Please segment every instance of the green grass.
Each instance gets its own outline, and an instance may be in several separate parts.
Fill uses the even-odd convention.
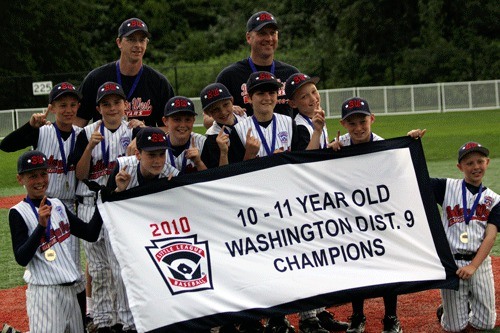
[[[422,141],[429,171],[430,177],[446,177],[461,178],[461,174],[456,166],[457,149],[466,141],[478,141],[490,150],[491,160],[489,168],[484,180],[485,184],[496,192],[500,194],[500,110],[489,111],[457,112],[449,113],[410,115],[386,116],[377,116],[372,128],[374,132],[385,138],[404,136],[409,130],[417,128],[426,128],[427,132]],[[24,269],[15,262],[13,255],[8,220],[8,210],[0,208],[0,289],[9,288],[23,284],[22,276]],[[16,162],[18,157],[23,151],[12,153],[5,153],[0,151],[0,169],[3,176],[0,180],[0,196],[24,193],[23,188],[16,182]],[[327,123],[329,132],[332,139],[338,129],[344,132],[337,119],[329,119]],[[500,238],[499,236],[491,253],[496,256],[500,256]],[[198,127],[194,130],[199,133],[205,133],[204,128]]]

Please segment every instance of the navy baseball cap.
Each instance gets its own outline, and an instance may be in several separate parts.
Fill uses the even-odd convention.
[[[109,82],[106,82],[100,86],[97,92],[96,103],[97,105],[105,96],[112,95],[117,95],[126,100],[126,96],[121,85],[117,83],[108,81]]]
[[[278,29],[278,25],[276,20],[274,16],[270,13],[265,11],[261,11],[252,15],[247,22],[247,32],[255,31],[259,31],[264,27],[270,24],[274,26],[277,30]]]
[[[202,109],[205,110],[217,101],[231,99],[233,98],[226,86],[220,83],[212,83],[207,86],[201,91],[200,96],[201,101],[202,105]]]
[[[167,117],[180,112],[184,112],[192,114],[196,116],[197,114],[195,110],[194,104],[191,99],[188,98],[183,96],[173,96],[166,104],[164,110],[164,116]]]
[[[164,150],[168,149],[167,139],[164,131],[157,127],[143,127],[138,133],[136,137],[136,141],[137,149],[148,151],[160,150]]]
[[[468,142],[463,145],[460,148],[458,152],[458,162],[459,162],[468,154],[473,152],[477,152],[481,153],[487,157],[489,156],[489,150],[480,144],[476,142]]]
[[[40,151],[36,150],[32,150],[22,154],[18,159],[17,166],[17,173],[20,174],[31,171],[41,169],[48,169],[48,165],[46,155]]]
[[[49,94],[49,104],[50,104],[55,100],[65,94],[71,94],[77,97],[78,100],[81,100],[82,97],[80,93],[73,84],[72,84],[68,82],[61,82],[63,83],[59,83],[53,87]]]
[[[305,84],[308,83],[312,83],[316,84],[320,81],[319,77],[311,77],[305,74],[301,73],[295,73],[288,78],[285,85],[285,92],[287,99],[291,99],[294,93],[301,87]]]
[[[360,114],[371,115],[371,112],[368,104],[367,101],[358,97],[354,97],[354,98],[347,99],[347,100],[343,102],[342,107],[341,114],[342,116],[342,120],[345,120],[349,115],[360,113]]]
[[[151,34],[149,33],[147,25],[141,20],[137,18],[131,18],[126,20],[120,25],[120,26],[118,30],[118,36],[119,38],[128,36],[137,31],[141,31],[145,33],[147,37],[151,38]]]
[[[265,71],[258,71],[252,73],[249,77],[246,84],[247,92],[250,93],[254,91],[258,88],[261,91],[277,91],[282,87],[282,83],[278,81],[276,77],[272,73]]]

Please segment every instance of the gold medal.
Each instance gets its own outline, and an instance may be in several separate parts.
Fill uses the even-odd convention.
[[[468,243],[469,239],[468,241],[468,233],[466,232],[462,232],[464,233],[460,234],[460,241],[465,244]]]
[[[56,253],[53,249],[49,249],[45,251],[44,256],[45,254],[45,259],[50,262],[55,260],[56,258]]]

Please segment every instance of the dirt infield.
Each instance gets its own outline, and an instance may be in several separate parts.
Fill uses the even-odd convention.
[[[398,314],[405,333],[422,333],[443,332],[437,320],[436,313],[436,309],[440,303],[440,296],[438,290],[429,290],[422,292],[399,296],[398,299]],[[21,286],[16,288],[0,290],[0,329],[4,322],[21,331],[26,332],[29,327],[26,310],[26,296],[25,294],[26,286]],[[367,318],[367,326],[366,333],[377,333],[381,332],[383,328],[381,322],[383,316],[384,308],[382,298],[376,298],[365,301],[365,314]],[[496,307],[498,314],[500,295],[500,257],[494,257],[492,262],[494,270],[497,306]],[[341,306],[329,308],[338,320],[347,321],[351,313],[351,304],[346,304]],[[0,208],[9,208],[21,201],[24,195],[14,196],[15,197],[0,198]],[[298,329],[298,318],[296,314],[287,316],[294,326]],[[500,332],[500,317],[496,324],[496,331]],[[475,332],[475,330],[469,330],[466,332]]]

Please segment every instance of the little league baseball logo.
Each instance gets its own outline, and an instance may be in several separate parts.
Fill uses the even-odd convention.
[[[197,242],[197,235],[192,236],[168,238],[152,241],[154,246],[147,246],[146,248],[172,295],[188,292],[192,292],[210,289],[213,289],[210,261],[207,241],[201,242]]]

